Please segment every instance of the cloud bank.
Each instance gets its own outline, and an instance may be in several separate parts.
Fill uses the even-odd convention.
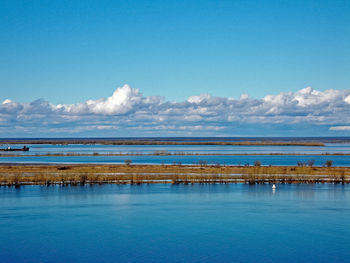
[[[330,130],[339,131],[350,131],[350,126],[337,126],[333,127],[330,127]]]
[[[285,92],[275,95],[267,95],[261,99],[252,98],[246,94],[242,94],[238,99],[213,96],[209,94],[203,94],[189,97],[186,101],[176,102],[165,101],[164,97],[156,96],[143,97],[138,89],[131,88],[128,84],[117,88],[110,97],[73,104],[60,104],[56,105],[40,99],[29,103],[18,103],[6,98],[0,105],[0,134],[3,138],[17,135],[40,136],[47,136],[59,134],[63,136],[88,134],[98,136],[184,136],[188,135],[201,136],[216,136],[269,135],[274,136],[293,135],[293,126],[298,131],[304,128],[305,136],[316,135],[320,136],[349,131],[350,123],[350,90],[339,90],[331,89],[321,92],[308,87],[295,92]]]

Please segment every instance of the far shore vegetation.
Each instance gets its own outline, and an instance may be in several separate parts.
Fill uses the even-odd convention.
[[[329,152],[321,153],[310,154],[298,153],[277,153],[279,152],[273,153],[209,153],[187,152],[179,152],[159,151],[155,151],[151,153],[131,152],[119,152],[101,153],[97,152],[91,153],[76,153],[72,152],[60,153],[42,153],[26,154],[0,153],[0,157],[59,157],[82,156],[311,156],[350,156],[350,153],[327,153]]]
[[[46,139],[28,139],[24,140],[20,139],[14,139],[12,140],[1,140],[0,143],[5,145],[6,144],[46,144],[59,145],[80,144],[95,145],[93,144],[110,145],[208,145],[249,146],[325,146],[324,142],[316,141],[272,141],[264,140],[258,141],[254,140],[240,141],[190,141],[186,140],[182,141],[152,140],[121,140],[105,139],[107,140],[99,139]]]
[[[4,164],[0,165],[0,186],[11,186],[18,187],[22,185],[72,185],[115,184],[139,184],[160,183],[183,184],[222,184],[233,183],[264,184],[268,183],[281,184],[318,183],[326,183],[345,184],[350,183],[350,167],[333,167],[331,161],[327,161],[323,167],[317,167],[313,165],[312,161],[301,163],[296,166],[261,166],[260,162],[256,161],[254,166],[237,166],[209,165],[205,162],[195,165],[183,165],[179,164],[167,165],[132,165],[131,160],[126,160],[124,165],[100,165],[88,164],[62,165]]]

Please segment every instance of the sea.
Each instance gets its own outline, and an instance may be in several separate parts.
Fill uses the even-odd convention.
[[[129,140],[184,141],[270,141],[274,142],[297,141],[318,141],[323,142],[326,146],[266,146],[212,145],[125,145],[83,144],[65,144],[65,142],[74,139],[72,138],[53,138],[58,141],[62,140],[62,144],[35,144],[25,143],[34,139],[23,139],[19,138],[7,139],[0,139],[3,148],[11,147],[14,148],[21,148],[25,145],[31,149],[27,152],[0,152],[0,163],[58,163],[77,164],[81,163],[104,164],[121,164],[130,159],[133,164],[181,164],[188,165],[202,163],[204,162],[210,165],[253,165],[256,161],[260,161],[262,165],[296,165],[299,163],[306,163],[313,160],[315,166],[323,166],[327,160],[332,161],[334,166],[350,166],[350,137],[308,137],[298,138],[291,137],[285,138],[275,137],[267,138],[254,137],[250,138],[222,137],[196,138],[190,137],[149,137],[147,138],[74,138],[76,140],[87,142],[92,139],[96,141],[115,140]],[[11,140],[22,140],[23,144],[10,144]],[[174,155],[151,155],[155,153],[169,153]],[[127,154],[130,156],[113,156],[113,154]],[[94,156],[75,156],[80,154],[89,154]],[[46,138],[37,138],[36,140],[42,141],[47,140]],[[55,154],[63,154],[67,156],[55,156]],[[21,156],[9,156],[15,153]],[[98,156],[110,154],[112,156]],[[272,153],[281,155],[268,155]]]
[[[26,186],[18,188],[0,187],[0,262],[328,262],[350,262],[350,187],[346,185],[323,184],[279,185],[273,191],[270,185],[260,185],[252,186],[247,184],[187,185],[153,184],[149,185],[105,185],[83,186]]]
[[[119,185],[112,184],[76,186],[40,186],[0,187],[0,262],[195,262],[350,262],[350,186],[346,184],[280,184],[274,189],[268,184],[252,185],[242,184],[211,184],[177,185],[165,184]],[[332,160],[334,166],[349,166],[350,152],[350,138],[312,138],[316,141],[323,141],[325,146],[192,146],[175,145],[145,146],[91,145],[38,144],[2,145],[13,147],[29,146],[31,150],[18,157],[6,157],[6,153],[1,153],[0,163],[124,163],[126,157],[135,164],[154,163],[172,163],[193,164],[205,160],[210,164],[231,165],[252,165],[257,159],[264,165],[295,165],[299,161],[315,160],[315,165],[323,166],[326,160]],[[206,155],[181,155],[157,156],[145,155],[164,150],[173,153],[202,153]],[[47,153],[99,153],[92,156],[39,156]],[[129,156],[98,156],[109,153],[133,153]],[[271,141],[291,140],[291,138],[265,138]],[[264,155],[269,153],[287,153],[292,155]],[[168,140],[194,140],[186,138],[168,138]],[[228,138],[211,138],[210,140],[227,141]],[[247,138],[229,138],[233,140],[247,140]],[[198,140],[208,140],[208,138],[194,138]],[[325,155],[335,152],[339,155]],[[164,138],[148,138],[158,140]]]

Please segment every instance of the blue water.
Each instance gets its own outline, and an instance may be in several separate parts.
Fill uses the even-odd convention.
[[[111,185],[76,187],[55,187],[26,186],[19,189],[0,187],[0,262],[350,262],[350,186],[326,184],[322,185],[278,185],[277,190],[273,193],[270,185],[249,186],[244,184],[230,185],[173,185],[161,184],[136,186],[124,185]]]
[[[225,156],[220,156],[210,155],[208,156],[47,156],[35,157],[31,156],[15,157],[0,157],[0,163],[78,163],[123,164],[126,159],[131,160],[133,164],[173,164],[174,162],[187,165],[190,164],[196,164],[205,161],[209,164],[232,165],[247,165],[245,164],[253,165],[255,161],[259,160],[264,165],[297,165],[297,162],[306,162],[309,160],[314,160],[316,166],[321,166],[325,164],[326,160],[333,160],[333,166],[350,166],[350,156],[343,155],[331,156],[319,155],[297,156],[284,155],[280,156],[261,155]]]
[[[136,140],[141,141],[176,141],[180,142],[187,141],[213,141],[211,142],[220,141],[276,141],[283,141],[281,142],[290,141],[315,141],[335,143],[338,142],[350,142],[350,136],[341,137],[337,136],[338,137],[90,137],[92,138],[87,137],[57,138],[49,138],[56,141],[60,141],[65,142],[68,140],[91,141],[91,140],[98,141],[107,141],[105,140],[114,141]],[[26,141],[34,140],[41,141],[46,141],[49,139],[47,138],[0,138],[0,143],[5,141],[6,142],[13,140],[14,141],[19,141],[17,140]]]
[[[224,146],[220,145],[87,145],[79,144],[61,145],[39,144],[34,144],[4,145],[2,148],[9,146],[13,148],[21,148],[25,145],[29,147],[31,151],[25,152],[15,152],[15,154],[31,155],[35,154],[58,153],[80,153],[89,154],[98,153],[102,154],[113,153],[137,153],[148,154],[160,151],[165,151],[173,153],[185,152],[188,153],[201,153],[232,154],[242,153],[246,154],[259,153],[293,153],[310,154],[335,153],[350,153],[350,143],[326,143],[325,146],[232,146],[228,145]],[[14,154],[14,152],[1,152],[2,155],[7,154]]]
[[[7,144],[2,146],[3,148],[9,146],[13,148],[21,148],[25,145],[30,147],[29,152],[0,152],[0,163],[99,163],[120,164],[127,160],[131,160],[135,164],[171,164],[175,163],[190,164],[195,164],[201,162],[206,162],[209,164],[232,165],[253,165],[255,161],[261,161],[262,165],[295,165],[299,162],[315,161],[315,165],[320,166],[324,165],[327,160],[333,161],[333,166],[350,166],[350,156],[342,155],[333,156],[329,155],[324,155],[320,156],[316,154],[335,153],[350,153],[350,137],[338,138],[239,138],[184,138],[170,137],[168,138],[111,138],[114,140],[154,140],[177,141],[233,141],[256,140],[260,141],[264,140],[273,141],[321,141],[325,143],[323,147],[315,146],[233,146],[211,145],[101,145],[97,144],[93,145],[83,144],[56,145],[46,144],[25,144],[13,145]],[[37,155],[61,153],[66,154],[72,153],[83,154],[91,154],[95,153],[102,154],[140,154],[145,155],[157,152],[203,154],[202,156],[195,155],[189,156],[180,155],[174,156],[78,156],[26,156],[29,155]],[[295,155],[267,156],[268,153],[297,154],[302,154],[302,156]],[[21,157],[6,157],[7,154],[21,154]],[[95,138],[96,142],[107,138]],[[84,140],[84,138],[75,138],[79,140]],[[242,154],[242,156],[237,156],[237,154]]]
[[[0,163],[104,163],[118,164],[123,163],[127,159],[131,160],[135,164],[171,164],[175,162],[185,164],[194,164],[204,161],[209,164],[232,165],[253,165],[255,161],[259,160],[264,165],[295,165],[299,162],[306,162],[309,160],[314,160],[316,166],[322,166],[328,160],[332,160],[334,166],[350,166],[350,156],[342,155],[333,156],[327,155],[319,156],[314,154],[331,153],[350,153],[350,143],[333,143],[326,143],[324,147],[310,146],[231,146],[209,145],[122,145],[85,145],[79,144],[63,145],[29,144],[30,151],[26,152],[15,152],[25,156],[17,157],[6,157],[7,154],[13,154],[14,152],[1,152]],[[140,154],[151,154],[157,152],[183,153],[202,154],[207,154],[200,156],[95,156],[27,156],[25,155],[64,153],[93,154],[93,153],[106,154],[110,153],[115,154],[125,153]],[[303,156],[265,156],[266,153],[289,153],[303,154]],[[257,155],[251,155],[233,156],[229,154],[259,154]],[[10,145],[14,148],[20,148],[24,145]],[[221,154],[221,156],[215,155],[206,155],[211,153],[216,154]]]

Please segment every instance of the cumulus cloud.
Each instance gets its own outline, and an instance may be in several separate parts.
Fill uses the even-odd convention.
[[[135,104],[140,104],[142,97],[138,89],[133,89],[128,85],[124,85],[123,87],[117,88],[115,92],[109,97],[107,99],[89,100],[84,103],[67,105],[62,105],[62,104],[52,107],[55,109],[61,110],[62,112],[70,114],[89,114],[116,115],[125,114],[129,112],[133,109]],[[147,98],[144,100],[152,102],[152,98]]]
[[[317,91],[309,86],[296,92],[285,92],[278,94],[267,95],[261,99],[250,98],[247,94],[242,94],[239,99],[217,97],[207,94],[191,96],[186,100],[181,102],[166,102],[162,96],[154,96],[144,97],[138,89],[131,88],[128,84],[122,87],[117,88],[110,97],[87,101],[83,103],[71,104],[60,104],[56,105],[43,100],[38,100],[28,103],[18,103],[6,98],[0,105],[0,134],[10,128],[25,132],[41,133],[45,130],[56,130],[65,133],[78,133],[84,131],[125,131],[137,130],[141,131],[163,131],[167,133],[192,134],[196,132],[215,135],[219,132],[226,132],[225,135],[230,135],[230,130],[252,124],[259,126],[264,125],[291,125],[296,124],[313,126],[328,125],[327,131],[348,131],[350,126],[350,90],[337,90],[331,89],[324,91]]]
[[[350,104],[350,95],[348,95],[348,96],[344,98],[344,101],[349,104]]]
[[[335,127],[331,127],[328,129],[335,131],[350,131],[350,126],[333,126]]]

